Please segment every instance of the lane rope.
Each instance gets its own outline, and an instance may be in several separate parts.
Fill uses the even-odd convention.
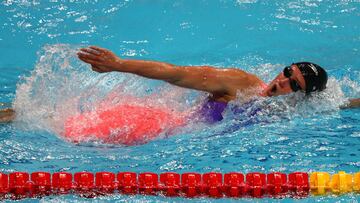
[[[127,195],[161,195],[171,197],[181,197],[194,198],[198,197],[221,198],[261,198],[265,197],[272,198],[305,198],[311,195],[320,195],[343,194],[353,192],[360,193],[360,172],[353,174],[348,174],[341,170],[339,173],[331,175],[325,172],[314,172],[310,174],[303,172],[295,172],[288,174],[276,172],[266,174],[264,173],[255,172],[244,174],[237,172],[225,173],[211,172],[202,174],[191,172],[182,174],[171,172],[167,172],[159,174],[148,172],[138,174],[133,172],[120,172],[116,174],[111,172],[99,172],[95,173],[87,172],[77,172],[73,174],[66,172],[56,172],[52,174],[47,172],[35,172],[31,173],[23,172],[15,172],[8,174],[0,173],[0,199],[10,199],[37,198],[50,195],[73,194],[77,194],[81,196],[90,198],[100,195],[122,194]]]

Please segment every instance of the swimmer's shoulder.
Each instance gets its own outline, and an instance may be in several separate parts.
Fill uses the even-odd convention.
[[[251,94],[251,90],[252,91],[256,89],[263,89],[266,84],[259,77],[254,74],[238,69],[234,68],[227,68],[229,69],[224,69],[224,71],[227,77],[227,81],[228,97],[235,99],[236,97],[237,92],[243,92],[241,93]]]
[[[260,86],[264,84],[264,81],[263,81],[256,75],[245,71],[240,69],[234,68],[226,68],[228,69],[224,69],[224,71],[231,81],[235,81],[240,85],[247,84],[253,86]]]

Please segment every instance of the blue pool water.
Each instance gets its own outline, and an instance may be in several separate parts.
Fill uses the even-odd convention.
[[[104,1],[92,0],[50,1],[30,0],[5,0],[0,2],[0,102],[12,103],[19,115],[16,122],[9,124],[0,124],[0,172],[27,171],[65,171],[74,172],[86,170],[91,172],[104,171],[164,172],[168,171],[183,172],[193,171],[202,173],[212,171],[222,172],[239,171],[244,173],[256,171],[264,172],[325,171],[332,173],[342,170],[351,173],[358,172],[360,168],[360,109],[339,110],[338,106],[350,98],[360,98],[359,80],[360,76],[360,1],[287,0],[283,1],[239,0],[210,0],[188,1],[184,0],[154,1],[112,0]],[[199,123],[188,125],[172,136],[161,135],[157,139],[142,145],[132,146],[107,145],[96,142],[73,144],[63,139],[61,135],[64,119],[73,113],[92,109],[93,105],[108,97],[115,103],[129,96],[140,97],[143,104],[159,105],[181,112],[197,105],[208,95],[131,75],[118,73],[98,74],[91,71],[89,67],[75,58],[77,48],[89,45],[98,45],[112,50],[121,57],[128,58],[163,61],[180,65],[209,65],[219,67],[236,67],[258,75],[268,83],[284,66],[297,61],[312,61],[325,67],[330,75],[327,91],[304,100],[302,93],[266,100],[259,100],[252,109],[266,106],[265,110],[255,116],[248,113],[235,115],[226,110],[224,120],[212,126]],[[96,199],[100,201],[145,201],[150,202],[185,201],[181,198],[169,199],[163,197],[129,196],[118,195]],[[310,201],[358,201],[359,196],[347,195],[338,197],[314,197]],[[75,196],[47,197],[43,201],[87,201]],[[241,102],[241,97],[230,105],[236,105]],[[194,201],[215,201],[209,198]]]

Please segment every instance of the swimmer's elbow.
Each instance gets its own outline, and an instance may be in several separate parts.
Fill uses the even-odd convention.
[[[162,79],[162,80],[171,84],[176,85],[186,78],[184,75],[185,75],[179,66],[174,66],[165,73]]]

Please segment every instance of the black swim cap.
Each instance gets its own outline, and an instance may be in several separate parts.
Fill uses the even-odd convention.
[[[293,64],[297,65],[301,72],[305,80],[306,85],[306,89],[305,91],[307,95],[311,92],[324,90],[326,87],[327,79],[328,79],[326,71],[323,68],[316,64],[308,62],[298,62]]]

